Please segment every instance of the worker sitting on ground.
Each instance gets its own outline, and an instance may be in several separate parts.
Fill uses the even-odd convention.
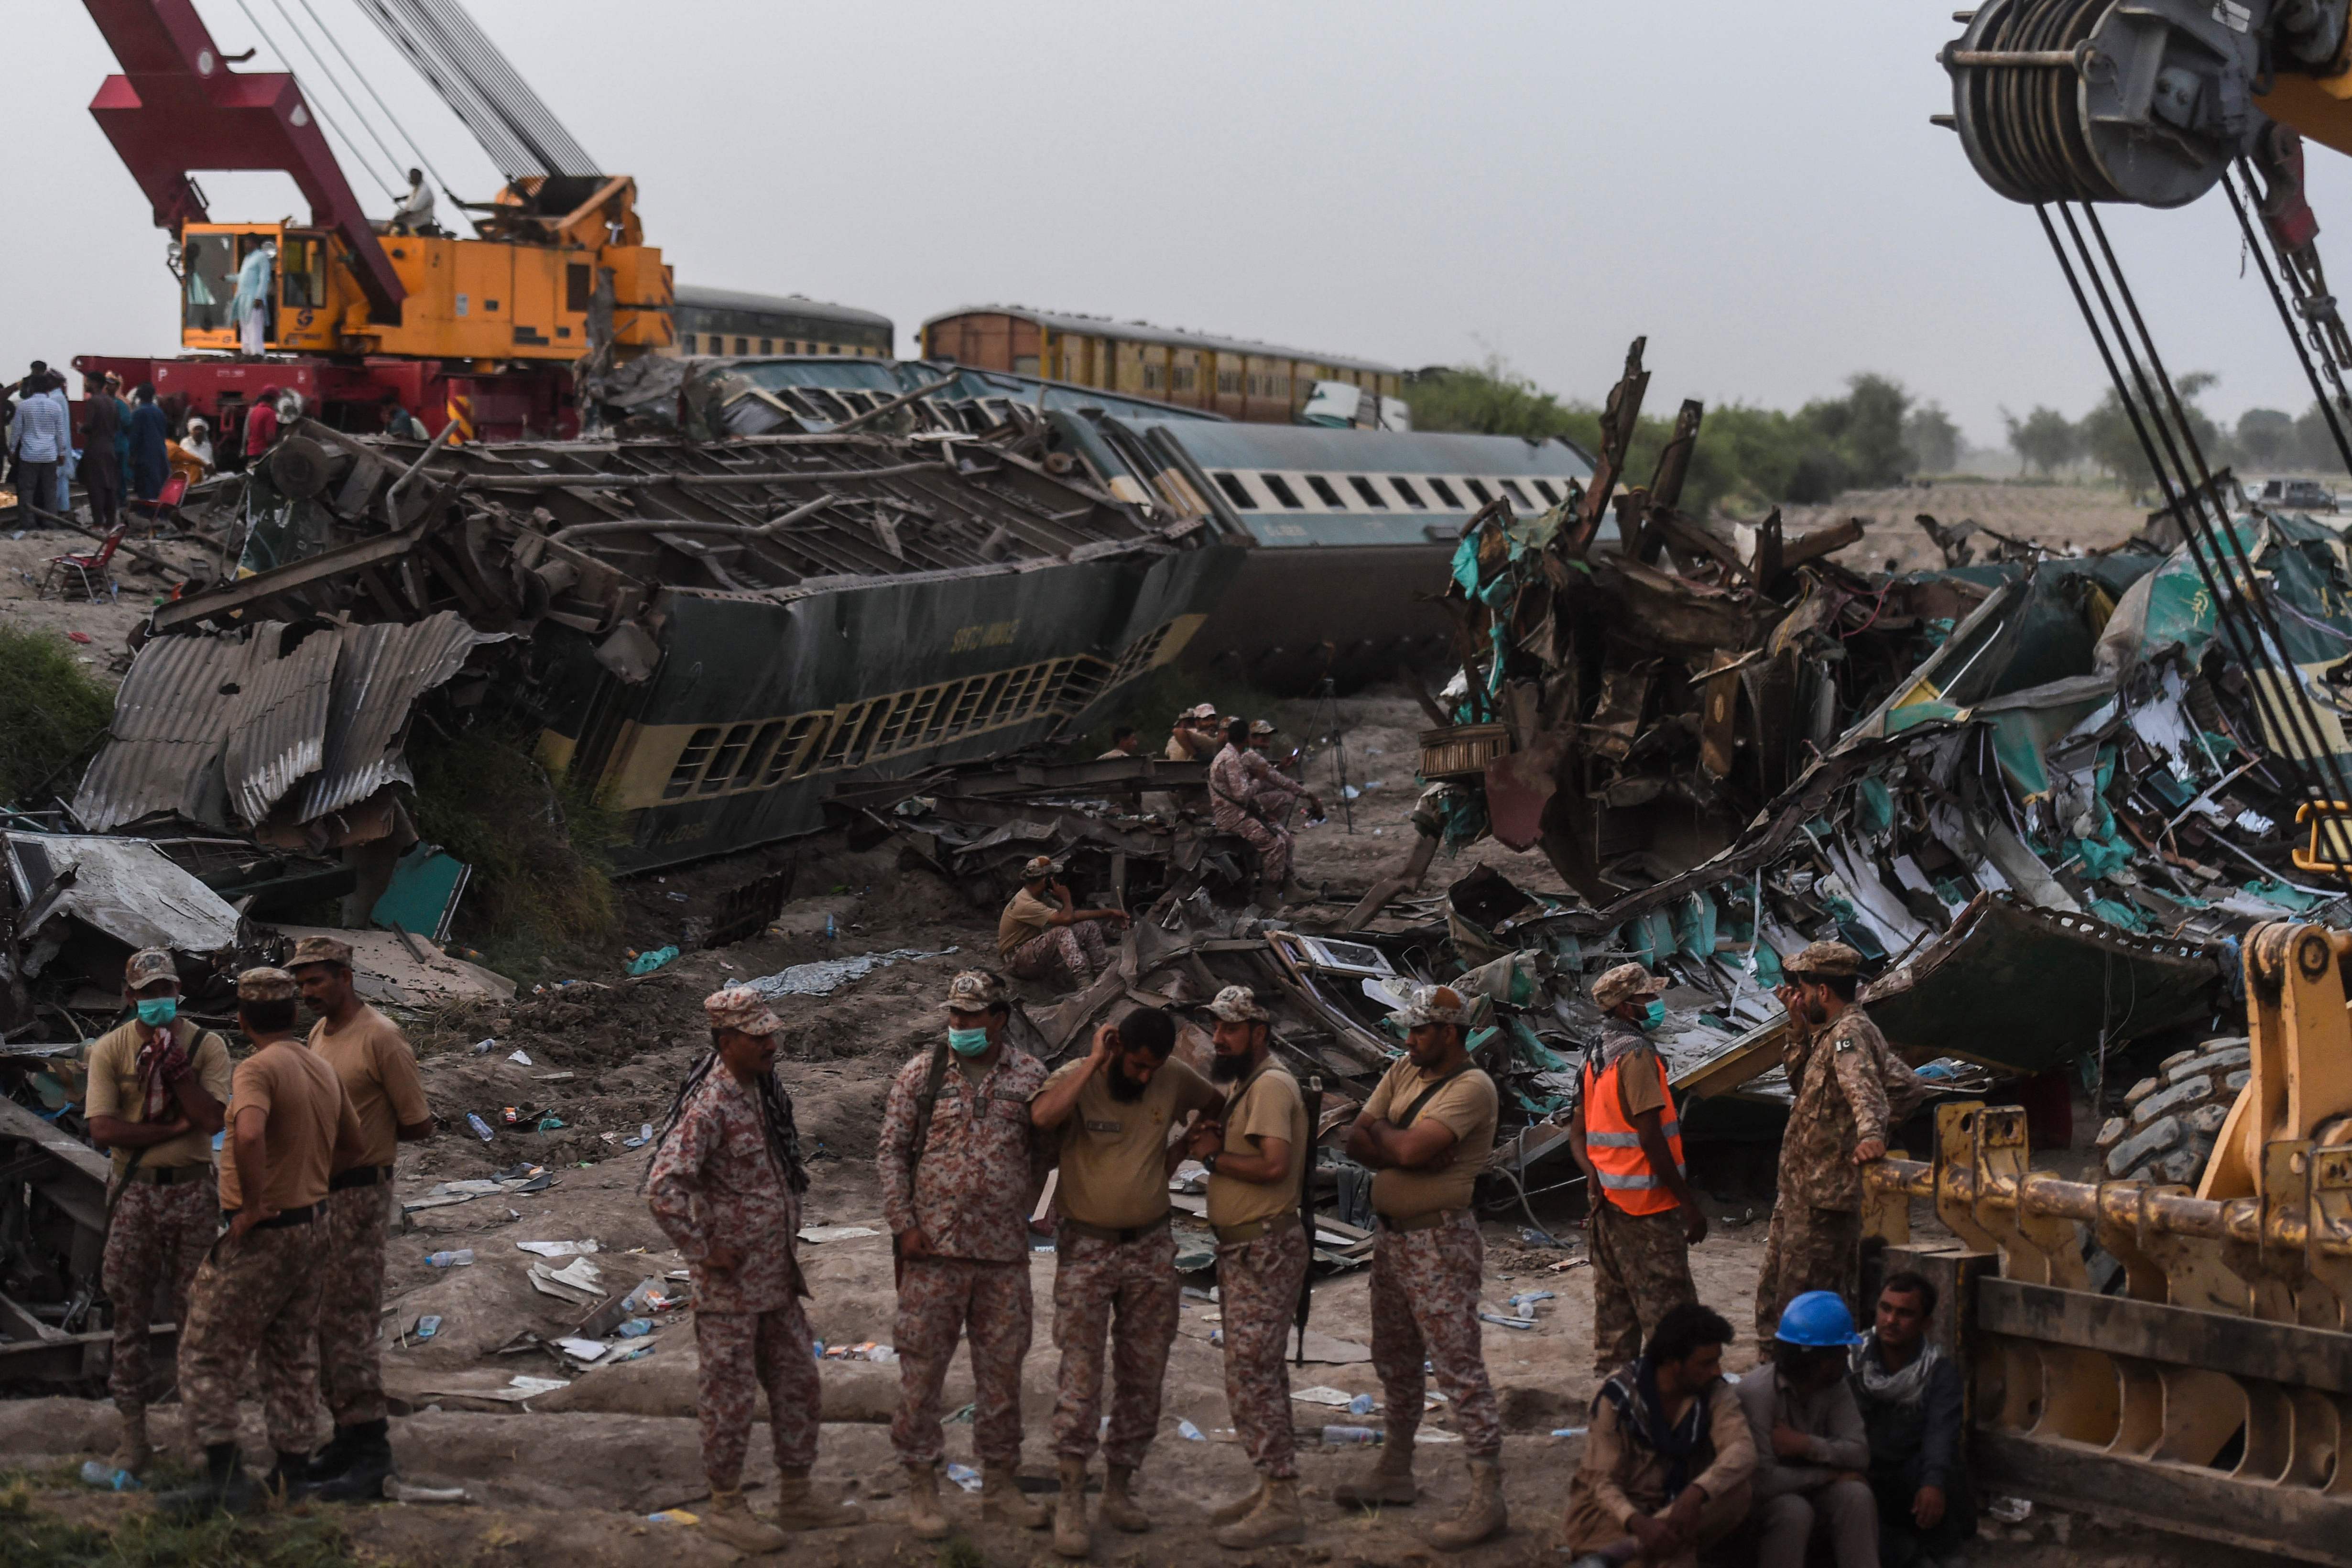
[[[1068,888],[1055,879],[1055,867],[1050,858],[1039,856],[1025,863],[1021,886],[1002,914],[998,937],[1001,962],[1020,979],[1062,984],[1074,990],[1087,987],[1108,962],[1108,937],[1125,927],[1129,916],[1117,909],[1076,909]]]
[[[1870,1447],[1869,1479],[1878,1508],[1880,1558],[1885,1568],[1935,1568],[1955,1560],[1975,1532],[1974,1504],[1963,1458],[1963,1385],[1958,1364],[1926,1338],[1938,1301],[1935,1286],[1921,1274],[1905,1271],[1888,1277],[1877,1296],[1874,1332],[1853,1353],[1851,1384],[1867,1432]]]
[[[1837,1568],[1878,1568],[1877,1512],[1866,1475],[1871,1457],[1864,1420],[1845,1376],[1853,1348],[1860,1342],[1845,1302],[1832,1291],[1816,1290],[1800,1295],[1783,1312],[1771,1347],[1772,1365],[1748,1373],[1738,1386],[1738,1398],[1747,1413],[1758,1455],[1751,1527],[1758,1546],[1757,1568],[1803,1568],[1816,1542],[1828,1547]]]
[[[1606,1381],[1593,1403],[1583,1456],[1571,1481],[1562,1546],[1576,1556],[1570,1568],[1694,1568],[1700,1550],[1724,1538],[1747,1517],[1757,1450],[1747,1415],[1722,1373],[1722,1351],[1733,1331],[1721,1315],[1695,1301],[1675,1307],[1661,1321],[1642,1357]]]
[[[1237,718],[1227,724],[1227,743],[1211,763],[1208,784],[1212,815],[1218,830],[1237,835],[1257,851],[1263,892],[1269,904],[1310,901],[1316,895],[1291,878],[1292,836],[1274,816],[1273,802],[1304,795],[1314,815],[1321,816],[1320,802],[1278,773],[1248,746],[1248,725]]]

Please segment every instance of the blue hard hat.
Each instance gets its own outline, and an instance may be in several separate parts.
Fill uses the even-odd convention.
[[[1849,1347],[1863,1342],[1845,1301],[1835,1292],[1814,1289],[1797,1296],[1782,1313],[1774,1337],[1780,1342],[1809,1348]]]

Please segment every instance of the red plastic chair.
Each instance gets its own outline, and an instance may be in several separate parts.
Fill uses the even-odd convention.
[[[110,583],[110,563],[127,531],[127,523],[119,523],[105,537],[99,550],[92,552],[69,553],[52,558],[39,590],[44,596],[68,572],[75,574],[89,602],[97,603],[97,587]]]
[[[152,528],[167,517],[178,519],[178,508],[184,499],[189,486],[184,474],[174,473],[167,479],[157,498],[152,500],[131,500],[124,504],[127,511],[144,514]]]

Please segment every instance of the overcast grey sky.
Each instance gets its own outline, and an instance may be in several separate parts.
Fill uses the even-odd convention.
[[[1654,407],[1685,395],[1790,405],[1875,369],[1946,405],[1977,442],[2000,441],[2000,410],[2046,402],[2080,415],[2105,383],[2031,212],[1993,196],[1928,116],[1949,107],[1935,49],[1954,32],[1949,5],[1895,0],[1471,3],[919,4],[898,0],[472,0],[479,21],[604,167],[637,175],[647,233],[686,281],[832,299],[890,313],[906,353],[925,316],[994,300],[1141,319],[1414,365],[1501,356],[1547,387],[1590,398],[1606,387],[1632,335],[1649,336]],[[11,109],[12,243],[0,252],[0,367],[86,353],[170,353],[175,294],[146,205],[86,110],[112,58],[85,10],[68,0],[10,0],[0,97]],[[2184,212],[2119,214],[2110,225],[2172,369],[2220,374],[2208,405],[2226,418],[2254,403],[2301,410],[2309,395],[2218,192]],[[284,44],[321,107],[350,121],[295,44],[285,16],[324,18],[451,181],[488,197],[495,171],[348,0],[198,0],[226,53]],[[2352,169],[2315,153],[2311,183],[2339,276],[2352,277]],[[290,183],[253,176],[199,176],[222,219],[299,213]],[[379,212],[390,203],[358,167],[352,182]]]

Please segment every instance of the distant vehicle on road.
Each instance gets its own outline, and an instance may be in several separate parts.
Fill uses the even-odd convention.
[[[2273,478],[2263,482],[2256,497],[2258,503],[2267,507],[2280,507],[2307,511],[2335,512],[2338,510],[2336,497],[2327,487],[2317,480]]]

